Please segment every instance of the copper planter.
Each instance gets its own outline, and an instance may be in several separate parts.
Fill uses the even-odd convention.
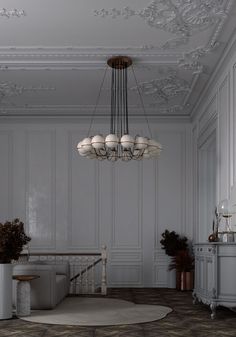
[[[176,289],[179,290],[183,291],[192,290],[193,288],[193,279],[194,281],[193,271],[176,271]]]

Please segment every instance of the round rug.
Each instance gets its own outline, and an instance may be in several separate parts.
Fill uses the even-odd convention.
[[[31,316],[23,317],[19,317],[22,319],[28,321],[40,323],[70,325],[93,326],[118,325],[141,323],[159,320],[163,318],[173,310],[168,307],[156,305],[144,305],[137,304],[127,301],[109,298],[102,298],[68,297],[54,309],[50,310],[36,310],[31,312]]]

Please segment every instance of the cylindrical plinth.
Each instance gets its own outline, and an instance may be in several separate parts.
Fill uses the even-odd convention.
[[[28,281],[18,281],[17,284],[17,291],[16,310],[16,315],[19,316],[29,316],[30,314],[30,282]]]

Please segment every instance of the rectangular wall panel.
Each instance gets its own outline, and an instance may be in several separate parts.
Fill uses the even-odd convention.
[[[229,89],[228,76],[226,76],[224,80],[219,87],[218,107],[219,123],[219,163],[218,161],[219,167],[219,194],[220,200],[227,199],[229,198],[229,188],[230,190],[229,181],[229,136],[230,138],[229,129]]]
[[[185,159],[185,144],[183,140],[184,134],[183,132],[173,132],[160,133],[160,141],[163,145],[164,149],[157,163],[157,169],[156,176],[157,174],[156,193],[156,213],[155,236],[155,247],[159,249],[160,245],[161,234],[167,229],[174,230],[181,234],[185,227]]]
[[[136,161],[132,161],[128,163],[115,163],[113,174],[113,189],[111,197],[113,203],[112,207],[113,211],[112,236],[112,248],[119,249],[137,249],[141,248],[142,240],[141,225],[142,227],[142,184],[141,165]]]
[[[99,215],[99,171],[98,162],[95,160],[91,160],[81,157],[76,150],[76,146],[80,137],[77,132],[69,132],[68,153],[69,174],[68,207],[68,249],[78,250],[88,250],[99,249],[99,222],[100,224]]]
[[[124,265],[124,264],[119,265],[119,264],[114,265],[112,264],[109,269],[108,275],[110,284],[112,284],[112,286],[125,286],[123,285],[130,286],[141,286],[142,284],[142,267],[141,265],[129,264]]]
[[[29,229],[29,233],[32,238],[31,248],[39,250],[52,250],[56,249],[55,233],[56,231],[55,206],[55,201],[56,197],[55,192],[55,133],[52,131],[34,130],[27,132],[26,137],[26,198],[27,220]]]
[[[4,222],[7,220],[11,220],[12,214],[12,199],[11,201],[12,195],[12,133],[9,131],[0,131],[0,154],[1,164],[0,173],[1,171],[0,178],[0,211],[1,217],[0,222]]]

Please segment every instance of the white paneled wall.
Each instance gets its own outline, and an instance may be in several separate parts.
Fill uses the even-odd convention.
[[[221,200],[230,198],[232,186],[236,184],[236,94],[236,79],[235,75],[236,63],[236,35],[230,42],[225,54],[210,81],[208,86],[203,94],[200,102],[197,106],[194,112],[193,126],[192,131],[194,159],[194,199],[195,236],[195,241],[205,242],[212,230],[213,209]],[[216,175],[215,183],[209,182],[210,176],[206,182],[204,180],[207,175],[201,175],[204,170]],[[201,187],[204,183],[208,184],[208,188],[205,192],[205,204],[201,199]],[[215,154],[212,152],[214,138],[216,147]],[[204,161],[204,151],[208,151]],[[209,206],[211,209],[211,220],[209,214]],[[232,225],[236,231],[236,222]],[[214,191],[215,195],[211,195]],[[215,201],[213,206],[213,199]]]
[[[0,150],[1,166],[0,185],[0,201],[1,222],[18,216],[25,222],[27,230],[32,238],[31,251],[74,252],[91,252],[98,251],[103,243],[108,246],[108,286],[172,286],[168,270],[169,261],[160,246],[161,233],[167,228],[188,235],[191,239],[193,231],[192,206],[191,133],[190,124],[152,122],[153,135],[162,143],[164,148],[160,158],[156,161],[151,160],[140,162],[118,163],[100,162],[80,157],[76,150],[77,142],[85,136],[88,126],[82,118],[74,123],[68,121],[64,123],[41,119],[32,121],[22,120],[18,122],[6,121],[0,125]],[[142,134],[142,126],[137,124],[137,127]]]

